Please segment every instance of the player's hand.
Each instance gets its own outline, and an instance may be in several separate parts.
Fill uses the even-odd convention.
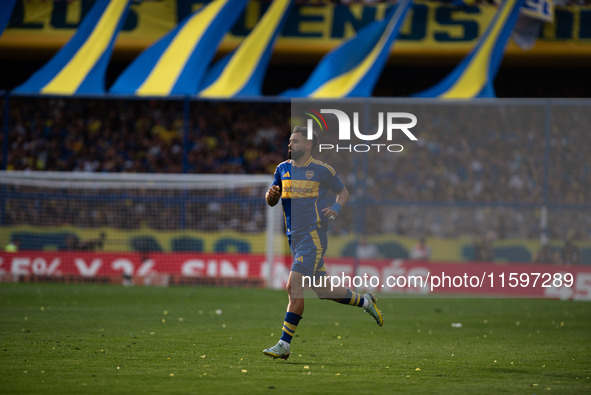
[[[281,196],[281,189],[276,185],[272,185],[267,192],[266,197],[267,195],[267,203],[272,206],[276,205],[278,202]]]
[[[329,207],[325,208],[320,211],[323,213],[324,217],[326,217],[331,220],[335,220],[337,218],[338,214],[337,212]]]

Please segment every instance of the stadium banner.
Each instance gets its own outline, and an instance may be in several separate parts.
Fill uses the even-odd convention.
[[[332,287],[343,286],[376,291],[385,296],[402,294],[415,295],[446,294],[591,300],[591,266],[530,265],[509,265],[486,263],[465,264],[454,262],[443,263],[399,260],[369,260],[356,263],[354,259],[329,259],[325,261],[329,275],[322,280]],[[270,287],[280,289],[284,287],[289,273],[290,256],[279,257],[270,268],[263,255],[249,254],[196,254],[182,253],[166,254],[158,253],[148,254],[73,252],[28,252],[0,253],[0,280],[5,281],[17,281],[26,276],[53,277],[76,276],[88,279],[105,277],[132,278],[169,278],[169,276],[206,279],[271,279]],[[166,280],[157,283],[168,285]]]
[[[422,0],[415,0],[395,45],[391,50],[396,52],[399,62],[409,57],[423,58],[437,56],[463,57],[472,49],[495,15],[497,8],[491,5],[466,6],[460,7]],[[357,4],[349,6],[332,4],[312,5],[294,4],[275,46],[274,53],[316,59],[341,44],[343,40],[353,36],[367,24],[383,19],[386,11],[386,3],[366,5]],[[76,0],[65,2],[49,2],[42,0],[18,0],[6,29],[0,40],[0,51],[13,50],[56,50],[62,47],[76,31],[82,19],[90,10],[92,2]],[[115,53],[138,54],[163,36],[193,12],[201,8],[208,0],[163,0],[155,1],[134,2],[115,44]],[[591,57],[591,6],[565,7],[557,6],[554,12],[554,23],[544,23],[539,40],[531,50],[524,51],[511,41],[507,47],[506,56],[549,57],[560,55]],[[269,2],[251,1],[220,45],[220,53],[227,53],[236,48],[262,17],[269,6]]]
[[[3,11],[0,15],[0,35],[1,37],[9,21],[13,9],[16,2],[16,0],[7,0],[2,2]]]
[[[501,5],[497,13],[473,50],[448,76],[434,86],[422,92],[415,94],[416,97],[429,98],[441,98],[464,99],[477,97],[484,98],[496,97],[494,91],[493,82],[505,52],[505,48],[518,17],[524,0],[506,0]]]
[[[356,97],[366,97],[371,95],[378,78],[381,73],[390,53],[390,49],[407,15],[408,10],[412,4],[412,0],[402,0],[389,10],[383,20],[369,24],[359,31],[357,35],[345,41],[322,59],[304,85],[298,89],[290,89],[281,95],[290,97],[333,98]]]
[[[217,48],[228,28],[227,23],[231,23],[236,20],[245,4],[244,0],[215,0],[183,20],[180,24],[140,55],[122,73],[111,88],[109,92],[120,94],[133,94],[141,96],[167,96],[171,94],[194,94],[199,91],[209,63],[217,52]]]
[[[276,39],[286,20],[294,0],[274,0],[261,20],[243,41],[237,49],[215,63],[206,74],[203,84],[204,89],[199,92],[199,97],[218,98],[260,96],[265,72],[269,63]]]
[[[553,23],[554,19],[554,4],[553,0],[525,0],[523,5],[521,9],[521,15],[523,15],[536,20]],[[495,0],[494,3],[499,5],[503,2],[500,0]]]
[[[104,239],[100,246],[91,249],[109,253],[130,253],[137,251],[169,253],[191,252],[200,253],[211,253],[266,254],[265,233],[243,233],[235,231],[211,232],[188,230],[180,231],[158,231],[151,229],[141,229],[129,230],[109,228],[85,229],[65,226],[46,230],[30,226],[6,226],[0,228],[0,245],[4,246],[14,239],[20,240],[20,250],[58,251],[67,249],[67,239],[71,236],[84,243],[99,240],[104,233]],[[427,237],[427,244],[431,250],[430,259],[435,261],[468,262],[473,260],[475,252],[475,240],[469,237],[446,238],[442,237]],[[496,262],[506,262],[523,263],[532,262],[541,245],[538,239],[506,239],[492,242],[491,245]],[[377,246],[381,258],[393,258],[408,259],[418,239],[391,233],[369,236],[367,240]],[[356,235],[331,235],[325,257],[334,258],[355,257],[358,240]],[[579,241],[574,244],[581,250],[581,264],[591,264],[591,242]],[[559,252],[564,244],[559,240],[552,240],[549,246],[553,252]],[[290,253],[286,237],[280,235],[283,253]]]
[[[101,94],[105,92],[104,79],[116,37],[122,26],[129,8],[130,0],[111,0],[96,3],[85,17],[71,40],[46,64],[24,83],[16,88],[14,92],[23,93],[60,94],[70,95],[75,93],[84,94]]]

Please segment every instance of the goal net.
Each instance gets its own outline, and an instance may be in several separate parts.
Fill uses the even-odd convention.
[[[266,262],[280,262],[285,252],[281,208],[268,208],[263,197],[272,180],[270,176],[237,175],[149,174],[108,173],[24,172],[0,172],[0,241],[5,248],[0,266],[0,275],[11,278],[27,276],[101,278],[121,278],[131,281],[148,278],[163,283],[177,282],[214,283],[234,281],[238,284],[272,285],[273,267]],[[9,245],[18,250],[17,254],[9,253]]]

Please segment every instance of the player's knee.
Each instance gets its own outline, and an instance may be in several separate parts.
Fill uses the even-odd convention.
[[[299,299],[303,298],[303,289],[296,281],[295,283],[292,281],[288,281],[288,283],[286,286],[286,290],[291,300],[292,299]]]
[[[298,296],[298,291],[297,287],[293,285],[291,281],[288,281],[288,282],[286,286],[286,290],[290,298],[293,298]]]

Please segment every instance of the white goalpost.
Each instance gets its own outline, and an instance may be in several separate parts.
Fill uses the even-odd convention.
[[[0,241],[3,247],[13,242],[17,242],[19,254],[29,251],[44,255],[46,272],[55,253],[64,261],[72,254],[91,254],[86,260],[105,259],[117,255],[132,262],[132,271],[138,276],[143,266],[145,272],[169,272],[180,276],[239,277],[260,276],[270,287],[274,267],[263,262],[274,262],[284,254],[283,218],[280,208],[267,207],[264,197],[273,177],[264,175],[139,174],[133,173],[38,172],[2,171],[0,175]],[[23,273],[35,274],[35,256],[31,255],[31,264],[18,267]],[[5,256],[0,273],[15,270]],[[126,264],[111,263],[111,273]],[[92,271],[86,261],[82,275]],[[68,265],[60,261],[62,274]],[[71,267],[78,265],[75,256]]]

